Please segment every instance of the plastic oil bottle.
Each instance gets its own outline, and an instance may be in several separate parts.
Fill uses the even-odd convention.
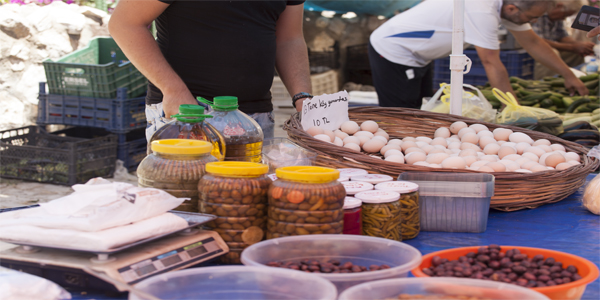
[[[222,134],[225,139],[226,149],[225,161],[238,161],[261,162],[262,158],[262,145],[264,137],[263,132],[259,124],[253,119],[238,109],[238,101],[237,97],[229,96],[214,97],[213,102],[211,102],[198,96],[198,101],[209,104],[214,110],[208,113],[213,117],[205,120],[212,125]]]
[[[179,114],[172,116],[175,120],[168,122],[156,131],[151,138],[149,145],[156,140],[173,139],[185,139],[200,140],[210,142],[213,147],[211,154],[220,161],[224,160],[226,152],[226,143],[224,138],[218,130],[204,120],[213,116],[204,114],[204,107],[200,105],[188,104],[179,105]],[[152,153],[151,147],[148,147],[148,154]]]

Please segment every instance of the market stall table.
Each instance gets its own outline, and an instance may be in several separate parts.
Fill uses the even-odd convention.
[[[503,245],[513,245],[546,248],[578,255],[600,266],[600,217],[591,213],[581,205],[581,200],[585,185],[564,200],[557,203],[544,205],[533,210],[529,209],[509,213],[491,210],[489,215],[487,231],[480,233],[421,232],[417,238],[405,242],[415,247],[425,254],[444,249],[468,246],[496,244]],[[88,291],[83,293],[80,291],[70,290],[74,299],[126,299],[126,296],[108,298],[102,293]],[[600,299],[600,278],[588,285],[582,299]],[[590,174],[587,178],[588,183],[597,174]]]

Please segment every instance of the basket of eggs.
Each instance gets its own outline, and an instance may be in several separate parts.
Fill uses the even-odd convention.
[[[587,156],[588,149],[576,143],[563,140],[552,135],[516,127],[487,123],[464,117],[405,108],[359,107],[349,109],[349,121],[343,123],[338,130],[330,131],[315,127],[303,131],[298,112],[283,124],[289,138],[302,146],[318,153],[316,165],[337,168],[361,168],[373,173],[384,174],[396,177],[401,173],[408,171],[433,172],[484,172],[493,174],[495,178],[494,194],[489,207],[505,211],[512,211],[560,201],[575,191],[585,183],[587,175],[597,169],[600,164],[598,159]]]

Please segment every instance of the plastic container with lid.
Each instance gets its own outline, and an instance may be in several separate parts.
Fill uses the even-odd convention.
[[[347,195],[354,195],[361,192],[372,190],[374,189],[374,185],[370,183],[366,182],[356,181],[346,181],[341,183],[344,187]]]
[[[347,234],[362,235],[362,208],[361,210],[362,203],[359,199],[352,197],[346,197],[344,204],[344,228],[343,233]]]
[[[253,119],[238,109],[238,101],[237,97],[229,96],[214,97],[213,102],[211,102],[198,96],[199,101],[210,105],[213,110],[208,114],[214,117],[205,120],[215,127],[224,136],[226,147],[225,160],[230,161],[237,161],[262,162],[262,146],[264,138],[263,132],[259,124]]]
[[[215,266],[173,271],[153,276],[135,285],[136,288],[157,298],[162,299],[186,300],[193,299],[207,299],[222,300],[241,299],[264,300],[271,299],[286,300],[299,299],[336,300],[337,292],[333,284],[325,279],[313,274],[302,273],[292,270],[242,266]],[[129,300],[140,300],[147,299],[132,292],[129,292]]]
[[[340,178],[346,177],[350,178],[353,176],[358,176],[370,174],[365,170],[364,169],[352,168],[339,168],[341,169],[337,169],[340,173]]]
[[[395,179],[394,178],[388,175],[380,174],[366,174],[368,175],[353,176],[351,177],[351,181],[356,181],[367,182],[372,184],[376,184],[384,182],[392,181]]]
[[[241,248],[239,242],[248,245],[261,241],[265,236],[267,221],[267,194],[268,188],[272,181],[266,175],[269,167],[263,164],[248,162],[224,161],[206,164],[206,174],[198,183],[197,188],[200,194],[200,204],[201,212],[216,215],[217,219],[206,224],[207,228],[217,231],[230,248]],[[233,256],[227,256],[222,263],[231,263]],[[234,246],[229,243],[239,243]]]
[[[211,153],[213,148],[211,142],[183,139],[166,139],[152,142],[151,146],[153,153],[144,158],[137,169],[138,183],[139,187],[151,187],[163,190],[176,197],[187,198],[191,198],[191,200],[185,202],[174,210],[193,212],[199,212],[198,201],[199,201],[198,188],[198,183],[204,175],[205,164],[218,161]]]
[[[389,181],[391,182],[386,182],[375,185],[375,190],[380,190],[398,192],[400,195],[402,222],[402,236],[403,240],[415,238],[419,234],[420,230],[419,194],[418,192],[419,186],[413,182],[403,181]]]
[[[409,299],[411,295],[416,299],[427,299],[426,296],[438,296],[434,299],[479,299],[502,300],[517,299],[540,300],[548,300],[549,298],[531,289],[512,284],[492,281],[486,281],[477,279],[457,278],[397,278],[395,279],[390,279],[367,282],[351,287],[340,294],[338,300],[388,299],[398,299],[399,295],[407,295],[407,297],[402,299]]]
[[[315,164],[317,153],[303,148],[298,145],[287,138],[281,138],[277,137],[275,138],[266,139],[263,143],[262,153],[263,163],[269,166],[269,172],[274,173],[277,168],[288,166],[311,166]]]
[[[376,237],[380,237],[398,241],[402,241],[401,226],[401,213],[400,194],[396,192],[376,190],[358,193],[354,196],[362,202],[362,234]]]
[[[218,130],[208,123],[203,121],[207,118],[212,118],[213,116],[204,114],[204,107],[199,105],[189,104],[184,104],[179,106],[179,114],[172,116],[175,119],[165,124],[154,133],[150,140],[150,145],[154,140],[173,139],[186,139],[201,140],[209,142],[214,146],[211,154],[219,160],[223,160],[225,156],[226,148],[224,137],[220,134]],[[153,151],[148,147],[148,155]]]
[[[343,217],[343,205],[346,194],[345,190],[341,183],[337,181],[339,177],[339,171],[329,168],[310,166],[291,166],[276,169],[277,180],[272,183],[268,191],[269,207],[269,216],[268,237],[308,234],[333,234],[342,233],[343,229],[342,222],[338,220]],[[319,213],[323,214],[322,218]]]
[[[489,174],[434,172],[403,172],[397,180],[406,180],[419,185],[419,206],[421,231],[466,232],[478,233],[486,230],[491,198],[494,194],[494,185],[495,179],[493,175]]]

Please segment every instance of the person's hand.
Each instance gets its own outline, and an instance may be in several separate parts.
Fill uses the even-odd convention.
[[[312,98],[303,98],[298,100],[297,100],[295,104],[296,107],[295,107],[298,112],[301,112],[302,110],[304,100],[310,99]]]
[[[593,49],[595,44],[589,41],[583,42],[578,41],[574,43],[574,52],[582,56],[585,56],[590,55],[594,53]]]
[[[198,102],[187,88],[177,90],[168,92],[163,92],[163,110],[167,119],[170,119],[172,115],[175,115],[179,113],[179,106],[183,104],[194,104],[198,105]]]
[[[600,34],[600,26],[597,27],[588,32],[586,36],[589,38],[591,38]]]
[[[579,95],[584,96],[589,94],[589,90],[587,88],[581,80],[574,76],[570,76],[569,78],[565,78],[565,88],[569,91],[570,91],[572,97],[574,95],[574,91],[578,91]]]

